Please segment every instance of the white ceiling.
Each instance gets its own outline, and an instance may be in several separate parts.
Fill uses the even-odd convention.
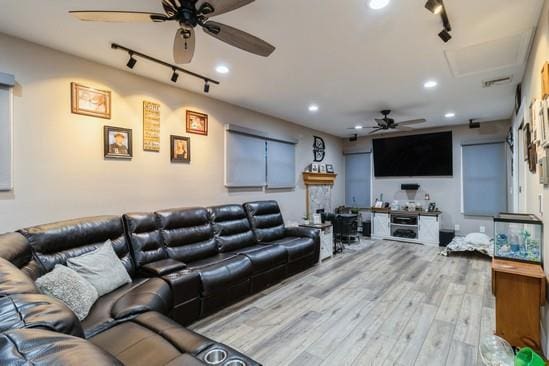
[[[429,127],[464,123],[470,118],[489,120],[510,118],[514,104],[514,89],[524,73],[526,50],[507,48],[520,43],[511,41],[525,38],[528,45],[540,14],[543,0],[445,0],[453,28],[453,39],[445,45],[436,35],[442,28],[440,17],[431,14],[424,7],[425,0],[392,0],[388,7],[375,11],[369,8],[366,0],[258,0],[242,9],[220,16],[216,20],[250,32],[278,47],[270,58],[258,57],[228,46],[198,31],[196,58],[187,68],[220,80],[222,84],[211,89],[212,97],[272,115],[339,136],[348,136],[353,132],[346,129],[362,122],[371,126],[380,109],[393,108],[395,119],[427,118],[428,122],[416,127]],[[173,22],[162,24],[120,24],[79,22],[66,13],[70,10],[129,10],[162,12],[160,0],[113,0],[109,1],[75,0],[0,0],[0,31],[126,70],[127,54],[109,49],[112,41],[171,62],[172,44],[177,25]],[[171,71],[151,63],[139,62],[132,72],[170,83]],[[482,81],[501,77],[514,76],[511,84],[490,88],[482,88]],[[202,83],[182,76],[178,85],[201,93]],[[227,75],[217,75],[213,68],[220,63],[228,65],[232,71]],[[469,71],[463,75],[451,70],[450,65],[457,60]],[[440,84],[433,90],[423,89],[423,82],[433,78]],[[506,56],[505,62],[486,62],[486,55]],[[311,102],[320,105],[319,113],[310,113],[307,107]],[[443,117],[449,111],[456,112],[456,118],[450,121]],[[514,55],[520,64],[508,66]],[[483,70],[469,70],[476,64]],[[486,50],[481,44],[491,45]]]

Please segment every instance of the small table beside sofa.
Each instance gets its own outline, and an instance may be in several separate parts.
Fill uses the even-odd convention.
[[[316,264],[320,254],[319,230],[285,227],[281,212],[276,201],[260,201],[237,205],[163,210],[152,213],[132,213],[119,216],[104,216],[71,220],[23,229],[17,232],[0,235],[0,334],[0,362],[10,364],[23,363],[77,365],[85,364],[104,365],[204,365],[209,357],[226,358],[218,365],[229,366],[235,364],[251,366],[259,364],[234,349],[202,336],[183,327],[249,295],[260,291]],[[131,278],[131,282],[99,298],[81,322],[63,302],[39,292],[34,282],[59,264],[66,264],[67,260],[96,250],[108,239]]]

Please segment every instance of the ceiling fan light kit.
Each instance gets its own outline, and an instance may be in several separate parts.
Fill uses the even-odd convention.
[[[176,32],[173,49],[174,61],[178,64],[186,64],[192,61],[195,51],[195,27],[200,26],[206,34],[232,46],[263,57],[268,57],[275,51],[275,47],[261,39],[243,31],[221,23],[209,20],[212,17],[227,13],[252,3],[255,0],[162,0],[162,6],[166,14],[129,11],[98,11],[92,10],[72,11],[68,13],[83,21],[126,22],[152,22],[156,23],[174,21],[178,23],[179,27]]]

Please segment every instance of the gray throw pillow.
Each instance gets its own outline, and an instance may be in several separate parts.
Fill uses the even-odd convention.
[[[52,271],[43,276],[39,277],[36,281],[36,285],[43,294],[57,298],[67,305],[76,315],[82,321],[88,314],[90,309],[98,298],[98,294],[95,288],[79,274],[67,267],[62,265],[56,265]]]
[[[127,271],[112,247],[112,243],[109,239],[106,243],[94,251],[77,257],[72,258],[67,260],[67,266],[75,271],[94,286],[99,296],[103,296],[124,285],[132,281]]]

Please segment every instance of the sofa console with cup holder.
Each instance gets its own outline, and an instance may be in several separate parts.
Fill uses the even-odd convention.
[[[77,365],[85,364],[104,365],[196,365],[251,366],[260,364],[235,350],[183,327],[318,263],[320,244],[318,231],[310,229],[285,227],[278,204],[271,200],[236,205],[229,205],[206,208],[187,208],[163,210],[152,213],[129,213],[122,216],[104,216],[78,219],[36,226],[0,235],[0,358],[2,364],[19,364],[23,363]],[[128,282],[96,299],[85,318],[79,319],[66,303],[39,292],[36,280],[75,258],[94,253],[106,242],[111,243],[115,254],[127,274]]]

